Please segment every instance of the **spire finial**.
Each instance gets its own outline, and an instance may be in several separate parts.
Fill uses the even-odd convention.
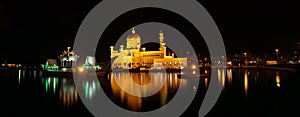
[[[135,28],[133,26],[132,30],[132,34],[135,34]]]
[[[70,48],[72,47],[67,47],[68,50],[67,51],[68,57],[70,53]]]
[[[163,34],[162,28],[159,33],[159,34],[162,38]]]

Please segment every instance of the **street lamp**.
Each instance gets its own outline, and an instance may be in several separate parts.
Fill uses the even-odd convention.
[[[275,49],[277,58],[277,62],[278,60],[278,55],[279,49]]]
[[[192,69],[195,70],[196,69],[196,65],[192,65]]]
[[[247,55],[246,51],[245,53],[243,53],[245,56],[245,60],[247,56]]]
[[[245,64],[247,67],[247,53],[245,53],[247,52],[243,53],[245,57]]]

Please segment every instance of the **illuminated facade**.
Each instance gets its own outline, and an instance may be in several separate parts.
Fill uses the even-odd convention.
[[[58,71],[59,69],[58,70],[59,65],[58,67],[57,63],[55,59],[47,59],[46,63],[44,67],[45,70],[50,71]]]
[[[61,66],[62,70],[75,69],[77,65],[77,59],[80,57],[76,54],[74,53],[76,52],[70,51],[70,47],[67,47],[67,51],[63,51],[61,55],[58,56],[58,57],[60,60],[60,68]]]
[[[96,65],[96,58],[92,56],[87,56],[85,61],[83,65],[81,66],[85,69],[83,70],[96,70],[96,71],[101,69],[101,66],[100,65]]]
[[[155,69],[181,69],[187,66],[187,58],[175,58],[173,52],[171,56],[167,56],[166,52],[167,50],[166,45],[164,42],[164,35],[162,31],[159,32],[159,41],[160,45],[159,50],[155,51],[146,51],[146,48],[142,48],[140,44],[141,39],[140,35],[136,34],[135,30],[136,29],[132,28],[132,34],[127,36],[127,44],[125,49],[124,45],[120,45],[120,47],[119,51],[115,50],[114,51],[114,46],[110,46],[111,54],[111,59],[116,58],[112,64],[112,68],[115,69],[117,68],[122,69],[138,69],[142,70]]]

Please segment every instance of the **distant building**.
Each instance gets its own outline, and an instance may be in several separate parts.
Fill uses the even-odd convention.
[[[85,61],[83,65],[81,66],[86,70],[100,70],[101,68],[101,66],[96,64],[96,60],[95,57],[91,56],[87,56]]]
[[[48,71],[58,71],[59,69],[58,70],[59,67],[57,63],[56,59],[47,59],[45,66],[44,64],[44,69]]]
[[[74,51],[70,51],[70,48],[72,47],[67,47],[67,51],[63,51],[61,55],[58,56],[58,57],[60,61],[60,66],[61,68],[65,68],[69,69],[72,68],[76,68],[77,66],[77,60],[79,57]]]
[[[67,51],[63,51],[61,55],[58,56],[58,57],[60,61],[59,63],[55,60],[57,59],[47,59],[45,66],[44,64],[44,69],[48,71],[76,71],[77,64],[77,60],[79,57],[75,52],[71,51],[70,50],[71,47],[67,47]]]
[[[278,64],[278,61],[274,60],[268,60],[270,61],[266,61],[266,65],[274,65]]]
[[[1,67],[4,68],[17,68],[21,67],[21,64],[9,63],[6,62],[6,60],[4,64],[3,62],[0,66],[1,69]]]
[[[58,56],[59,60],[59,62],[58,63],[56,59],[47,59],[46,63],[43,68],[48,71],[60,71],[64,72],[69,71],[67,72],[76,71],[79,69],[81,71],[88,71],[92,70],[93,71],[100,70],[101,68],[101,66],[96,63],[96,61],[95,57],[91,56],[86,56],[85,62],[81,65],[78,65],[77,61],[79,57],[80,56],[75,53],[76,52],[70,51],[70,47],[69,46],[67,51],[63,51],[61,55]]]
[[[140,69],[140,70],[153,68],[156,69],[181,69],[187,66],[187,58],[175,58],[173,53],[171,54],[173,55],[169,56],[165,53],[167,53],[167,49],[165,45],[164,40],[163,32],[161,30],[159,33],[159,37],[160,45],[159,50],[155,51],[146,51],[146,48],[141,48],[141,47],[140,43],[141,39],[140,35],[136,34],[135,30],[136,29],[132,28],[132,34],[127,36],[127,45],[124,49],[124,45],[120,45],[120,47],[119,51],[115,50],[113,46],[110,46],[111,52],[111,59],[116,58],[112,64],[112,68],[127,69]]]

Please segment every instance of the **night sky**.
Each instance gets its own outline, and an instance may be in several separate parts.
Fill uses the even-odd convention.
[[[0,0],[0,38],[1,42],[0,51],[0,62],[5,61],[15,63],[43,63],[48,58],[56,58],[68,46],[72,46],[78,29],[82,21],[87,14],[98,3],[102,0],[26,0],[18,1],[12,0]],[[285,0],[233,0],[229,1],[207,0],[200,1],[200,3],[206,8],[217,24],[223,37],[228,54],[236,53],[245,50],[250,50],[256,53],[258,53],[274,51],[275,48],[279,48],[283,52],[289,52],[296,46],[296,42],[300,41],[300,20],[298,17],[300,9],[299,4]],[[135,18],[139,18],[138,14]],[[127,24],[132,23],[128,21]]]

